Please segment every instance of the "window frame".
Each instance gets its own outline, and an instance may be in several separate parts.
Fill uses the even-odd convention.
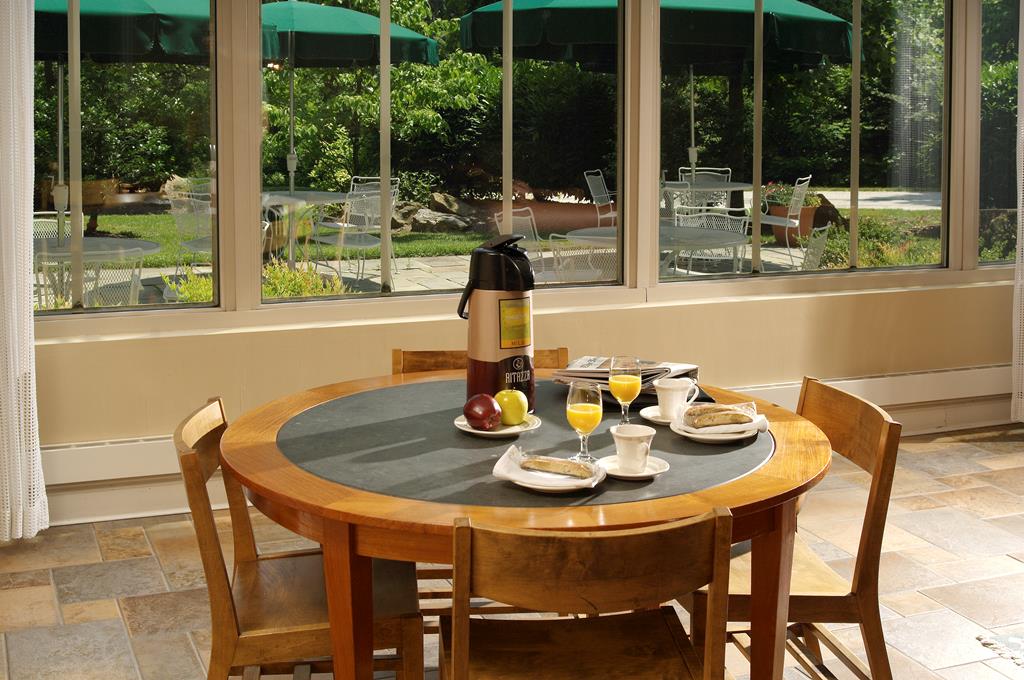
[[[623,9],[620,156],[623,224],[621,282],[539,289],[535,294],[537,313],[555,313],[568,307],[596,311],[626,306],[675,302],[698,303],[738,297],[750,298],[969,285],[1003,285],[1012,279],[1013,263],[978,265],[977,242],[980,157],[978,111],[980,107],[981,9],[979,0],[947,0],[947,55],[950,84],[946,103],[948,134],[946,194],[948,254],[945,266],[931,268],[852,270],[750,276],[699,281],[658,282],[657,245],[657,198],[660,173],[660,41],[647,38],[659,35],[660,0],[626,0]],[[53,344],[103,336],[111,339],[212,333],[222,329],[283,330],[374,322],[401,322],[454,317],[459,292],[295,301],[262,301],[260,289],[261,274],[258,230],[244,227],[259,223],[261,110],[260,4],[251,0],[217,0],[215,6],[217,157],[218,184],[219,304],[214,307],[177,309],[169,307],[35,317],[38,343]],[[760,189],[760,163],[754,162],[755,201]],[[854,0],[854,28],[859,29],[861,0]],[[852,208],[851,247],[856,247],[856,210]],[[755,0],[755,14],[763,23],[763,0]],[[851,134],[851,163],[855,160],[857,134]],[[859,59],[860,31],[855,29],[854,44]],[[756,238],[752,250],[757,264],[760,255]],[[755,138],[761,134],[760,121],[755,119]],[[854,207],[856,188],[850,187]]]

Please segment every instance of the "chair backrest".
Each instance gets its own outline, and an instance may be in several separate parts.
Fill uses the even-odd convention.
[[[612,197],[602,172],[599,168],[594,170],[589,170],[584,173],[586,183],[591,194],[594,205],[601,206],[612,204]]]
[[[716,509],[701,516],[680,521],[627,530],[587,532],[524,530],[492,526],[473,526],[467,518],[455,520],[453,558],[452,666],[455,680],[465,679],[469,648],[469,609],[471,596],[481,597],[530,610],[594,615],[654,608],[709,584],[704,678],[721,678],[724,672],[725,627],[732,517],[727,509]]]
[[[212,626],[215,635],[226,630],[238,630],[238,622],[229,579],[207,488],[207,483],[221,465],[220,442],[227,425],[222,400],[215,398],[189,416],[179,425],[174,434],[174,441],[197,537],[211,604]],[[233,476],[224,473],[223,480],[229,507],[233,537],[235,562],[255,560],[257,555],[251,524],[242,488]]]
[[[854,592],[877,590],[880,553],[902,426],[879,407],[861,398],[839,389],[825,384],[814,378],[805,377],[798,402],[797,413],[810,421],[823,431],[835,452],[843,456],[870,474],[872,479],[861,537],[855,564],[852,586]]]
[[[521,208],[514,208],[511,212],[511,229],[510,233],[523,235],[527,241],[531,241],[535,244],[540,244],[541,240],[536,225],[536,220],[531,207],[523,207]],[[504,219],[502,212],[496,212],[494,218],[500,234],[504,233],[502,229]]]
[[[827,243],[828,233],[831,225],[827,225],[823,227],[814,228],[804,249],[804,257],[800,267],[802,271],[816,270],[819,268]]]
[[[795,181],[793,193],[788,208],[788,218],[793,219],[800,220],[800,215],[812,176],[810,175],[800,178]]]
[[[688,180],[694,175],[701,177],[707,181],[713,181],[726,182],[731,181],[731,168],[725,167],[721,168],[711,167],[702,167],[692,168],[689,166],[683,166],[678,168],[678,177],[680,181]]]
[[[746,216],[737,216],[731,215],[724,211],[706,207],[682,206],[675,211],[675,222],[676,226],[706,229],[714,229],[746,234],[749,221]]]
[[[381,195],[382,185],[380,177],[364,176],[353,176],[351,180],[350,189],[346,202],[346,214],[343,221],[350,226],[370,229],[379,228],[381,220]],[[390,178],[390,200],[393,207],[396,200],[400,182],[398,178]]]
[[[94,269],[95,275],[88,290],[84,294],[84,305],[90,307],[138,306],[141,289],[141,276],[143,253],[141,249],[136,248],[125,251],[115,251],[108,254],[100,253],[92,253],[90,257],[100,265]]]
[[[36,212],[33,218],[33,238],[61,238],[58,216],[56,212]],[[70,218],[67,218],[65,224],[70,225]]]
[[[412,350],[392,349],[392,374],[396,375],[415,372],[465,369],[467,365],[467,352],[463,350]],[[568,347],[560,347],[555,349],[538,349],[534,351],[534,368],[543,369],[553,369],[567,367],[569,352]]]

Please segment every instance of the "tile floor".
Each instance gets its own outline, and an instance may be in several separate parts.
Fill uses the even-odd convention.
[[[989,680],[1024,679],[1024,669],[977,643],[976,636],[1024,632],[1024,427],[1006,427],[905,439],[901,447],[881,568],[883,618],[895,677],[900,680]],[[198,552],[188,515],[176,515],[52,528],[31,541],[0,547],[0,680],[97,679],[200,680],[209,648],[209,614]],[[866,495],[867,474],[838,458],[831,473],[812,493],[799,516],[802,535],[839,573],[850,574]],[[257,514],[254,526],[261,551],[291,550],[307,543]],[[836,634],[855,650],[862,648],[857,627],[836,626]],[[729,669],[740,679],[748,671],[739,653],[729,651]],[[428,665],[436,665],[436,638],[427,638]],[[795,667],[787,669],[786,679],[806,677]],[[834,673],[843,680],[851,676],[833,662]],[[222,513],[222,535],[227,540],[230,527]]]

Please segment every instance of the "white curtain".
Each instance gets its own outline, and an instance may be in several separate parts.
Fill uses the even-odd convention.
[[[1013,330],[1014,335],[1012,367],[1013,375],[1012,416],[1013,420],[1024,422],[1024,69],[1020,64],[1024,55],[1024,3],[1021,3],[1018,45],[1019,56],[1018,65],[1018,116],[1017,139],[1017,171],[1018,193],[1017,215],[1018,221],[1017,244],[1014,295]]]
[[[32,203],[34,168],[33,127],[34,86],[33,81],[33,0],[0,0],[0,541],[32,537],[49,525],[48,508],[41,466],[37,420],[34,365],[32,234]]]

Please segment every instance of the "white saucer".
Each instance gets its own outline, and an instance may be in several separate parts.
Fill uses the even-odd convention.
[[[662,459],[652,456],[648,456],[646,468],[642,471],[638,473],[629,473],[618,470],[618,455],[612,455],[601,458],[597,461],[598,465],[605,469],[609,476],[621,479],[630,480],[640,480],[649,479],[661,474],[668,470],[670,466],[668,462]]]
[[[682,436],[697,442],[713,444],[728,443],[739,441],[755,436],[759,430],[755,427],[737,433],[714,433],[700,434],[688,432],[682,429],[682,427],[672,423],[670,427],[672,431]]]
[[[594,488],[605,479],[608,474],[604,467],[596,465],[596,476],[586,479],[579,479],[556,474],[537,471],[528,471],[529,477],[538,477],[546,483],[532,484],[526,476],[514,478],[510,480],[518,486],[540,492],[553,494],[566,493]]]
[[[639,415],[645,419],[656,424],[665,425],[670,425],[671,419],[662,417],[659,405],[651,405],[640,410]]]
[[[454,421],[455,427],[470,434],[486,438],[509,438],[539,428],[542,423],[540,418],[532,414],[527,414],[524,422],[518,425],[512,426],[498,425],[495,429],[488,431],[474,429],[468,423],[464,415],[459,415]]]

